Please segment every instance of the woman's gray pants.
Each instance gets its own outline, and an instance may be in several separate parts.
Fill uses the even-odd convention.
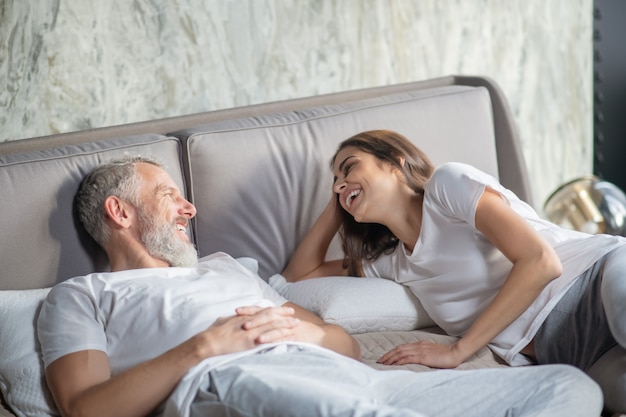
[[[586,371],[603,389],[606,409],[613,413],[626,413],[626,246],[622,246],[606,255],[579,277],[555,307],[546,320],[535,337],[535,350],[538,363],[542,364],[557,363],[570,364]]]

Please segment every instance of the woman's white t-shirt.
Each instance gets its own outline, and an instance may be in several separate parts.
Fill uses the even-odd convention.
[[[510,365],[522,365],[531,362],[518,352],[530,342],[553,307],[577,277],[605,254],[626,242],[625,238],[608,235],[592,235],[564,229],[540,218],[534,210],[491,176],[471,166],[459,163],[447,163],[437,168],[425,186],[421,231],[412,253],[408,253],[400,243],[391,254],[384,254],[372,262],[364,262],[364,275],[391,279],[408,286],[418,298],[435,323],[450,335],[462,336],[496,295],[511,270],[512,264],[475,226],[475,216],[477,204],[486,187],[497,191],[517,213],[527,220],[555,249],[563,265],[563,274],[550,283],[522,315],[492,340],[489,346]]]

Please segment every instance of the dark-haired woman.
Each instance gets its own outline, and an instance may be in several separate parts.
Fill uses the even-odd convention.
[[[586,371],[602,385],[608,409],[626,413],[626,238],[608,235],[592,235],[564,229],[539,217],[533,209],[491,176],[473,167],[460,163],[447,163],[435,168],[425,154],[399,133],[386,130],[361,132],[341,143],[331,163],[334,176],[333,197],[294,254],[283,274],[288,281],[333,275],[371,276],[391,279],[409,287],[435,322],[450,335],[459,337],[456,343],[448,345],[421,342],[398,346],[378,360],[385,364],[417,363],[440,368],[455,368],[486,345],[512,366],[534,363],[568,363]],[[337,230],[342,238],[345,259],[325,261],[326,251]],[[612,367],[603,366],[609,360]]]

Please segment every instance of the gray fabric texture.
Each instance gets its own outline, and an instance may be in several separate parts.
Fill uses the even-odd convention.
[[[448,76],[430,80],[351,91],[197,114],[162,120],[0,143],[0,181],[3,193],[0,208],[4,215],[0,225],[3,247],[0,257],[3,272],[0,289],[28,289],[46,287],[73,276],[106,269],[108,265],[104,255],[76,224],[72,211],[73,195],[82,176],[98,163],[127,151],[156,156],[166,162],[175,179],[201,209],[194,229],[201,256],[216,250],[226,250],[234,256],[255,256],[260,260],[261,275],[265,278],[281,269],[289,255],[328,199],[330,191],[328,161],[338,141],[358,131],[374,128],[396,128],[416,140],[437,162],[459,159],[505,179],[505,185],[529,202],[528,179],[514,121],[505,98],[496,83],[485,77]],[[182,161],[185,166],[184,176],[179,174],[182,148]]]
[[[505,185],[527,201],[531,200],[528,178],[514,120],[505,97],[495,82],[487,77],[448,76],[434,79],[289,100],[131,124],[0,143],[0,184],[2,188],[0,232],[2,238],[0,290],[19,290],[48,287],[68,278],[109,268],[104,254],[76,223],[73,213],[74,195],[83,176],[99,163],[127,152],[154,156],[163,161],[180,187],[203,206],[202,215],[210,215],[193,227],[203,255],[214,249],[228,249],[235,256],[257,256],[266,275],[279,269],[330,196],[328,159],[337,141],[356,131],[372,128],[397,128],[417,140],[436,162],[461,158],[499,176]],[[195,147],[196,134],[207,133],[200,147]],[[236,224],[225,222],[225,217],[236,218]],[[315,197],[304,193],[312,191]]]
[[[187,130],[189,137],[186,146],[188,177],[192,179],[190,196],[198,211],[196,224],[197,246],[201,256],[217,251],[224,251],[236,257],[249,256],[259,260],[259,273],[264,279],[283,270],[297,244],[304,236],[330,198],[332,178],[329,161],[341,141],[364,130],[389,129],[400,132],[425,151],[436,165],[450,161],[465,162],[497,177],[498,170],[492,110],[488,91],[482,87],[450,86],[432,90],[416,91],[354,102],[337,104],[295,112],[218,123]],[[331,257],[339,257],[339,246],[331,247]]]
[[[626,337],[626,307],[623,301],[626,297],[626,247],[620,247],[607,254],[591,268],[581,275],[560,301],[544,323],[535,337],[535,347],[538,364],[557,363],[571,364],[585,370],[602,388],[607,408],[612,412],[626,413],[626,347],[621,345]]]
[[[47,287],[71,277],[108,269],[108,262],[104,253],[79,224],[74,214],[74,197],[84,176],[100,163],[127,153],[154,157],[165,164],[166,168],[181,188],[185,188],[180,161],[180,143],[176,138],[154,135],[142,135],[103,142],[82,144],[18,154],[0,156],[0,181],[3,196],[0,200],[2,249],[0,253],[0,264],[2,268],[1,289],[25,289]]]

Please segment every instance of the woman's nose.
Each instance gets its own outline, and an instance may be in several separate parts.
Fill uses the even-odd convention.
[[[346,186],[346,182],[343,180],[337,180],[333,186],[333,191],[338,194],[340,194]]]

